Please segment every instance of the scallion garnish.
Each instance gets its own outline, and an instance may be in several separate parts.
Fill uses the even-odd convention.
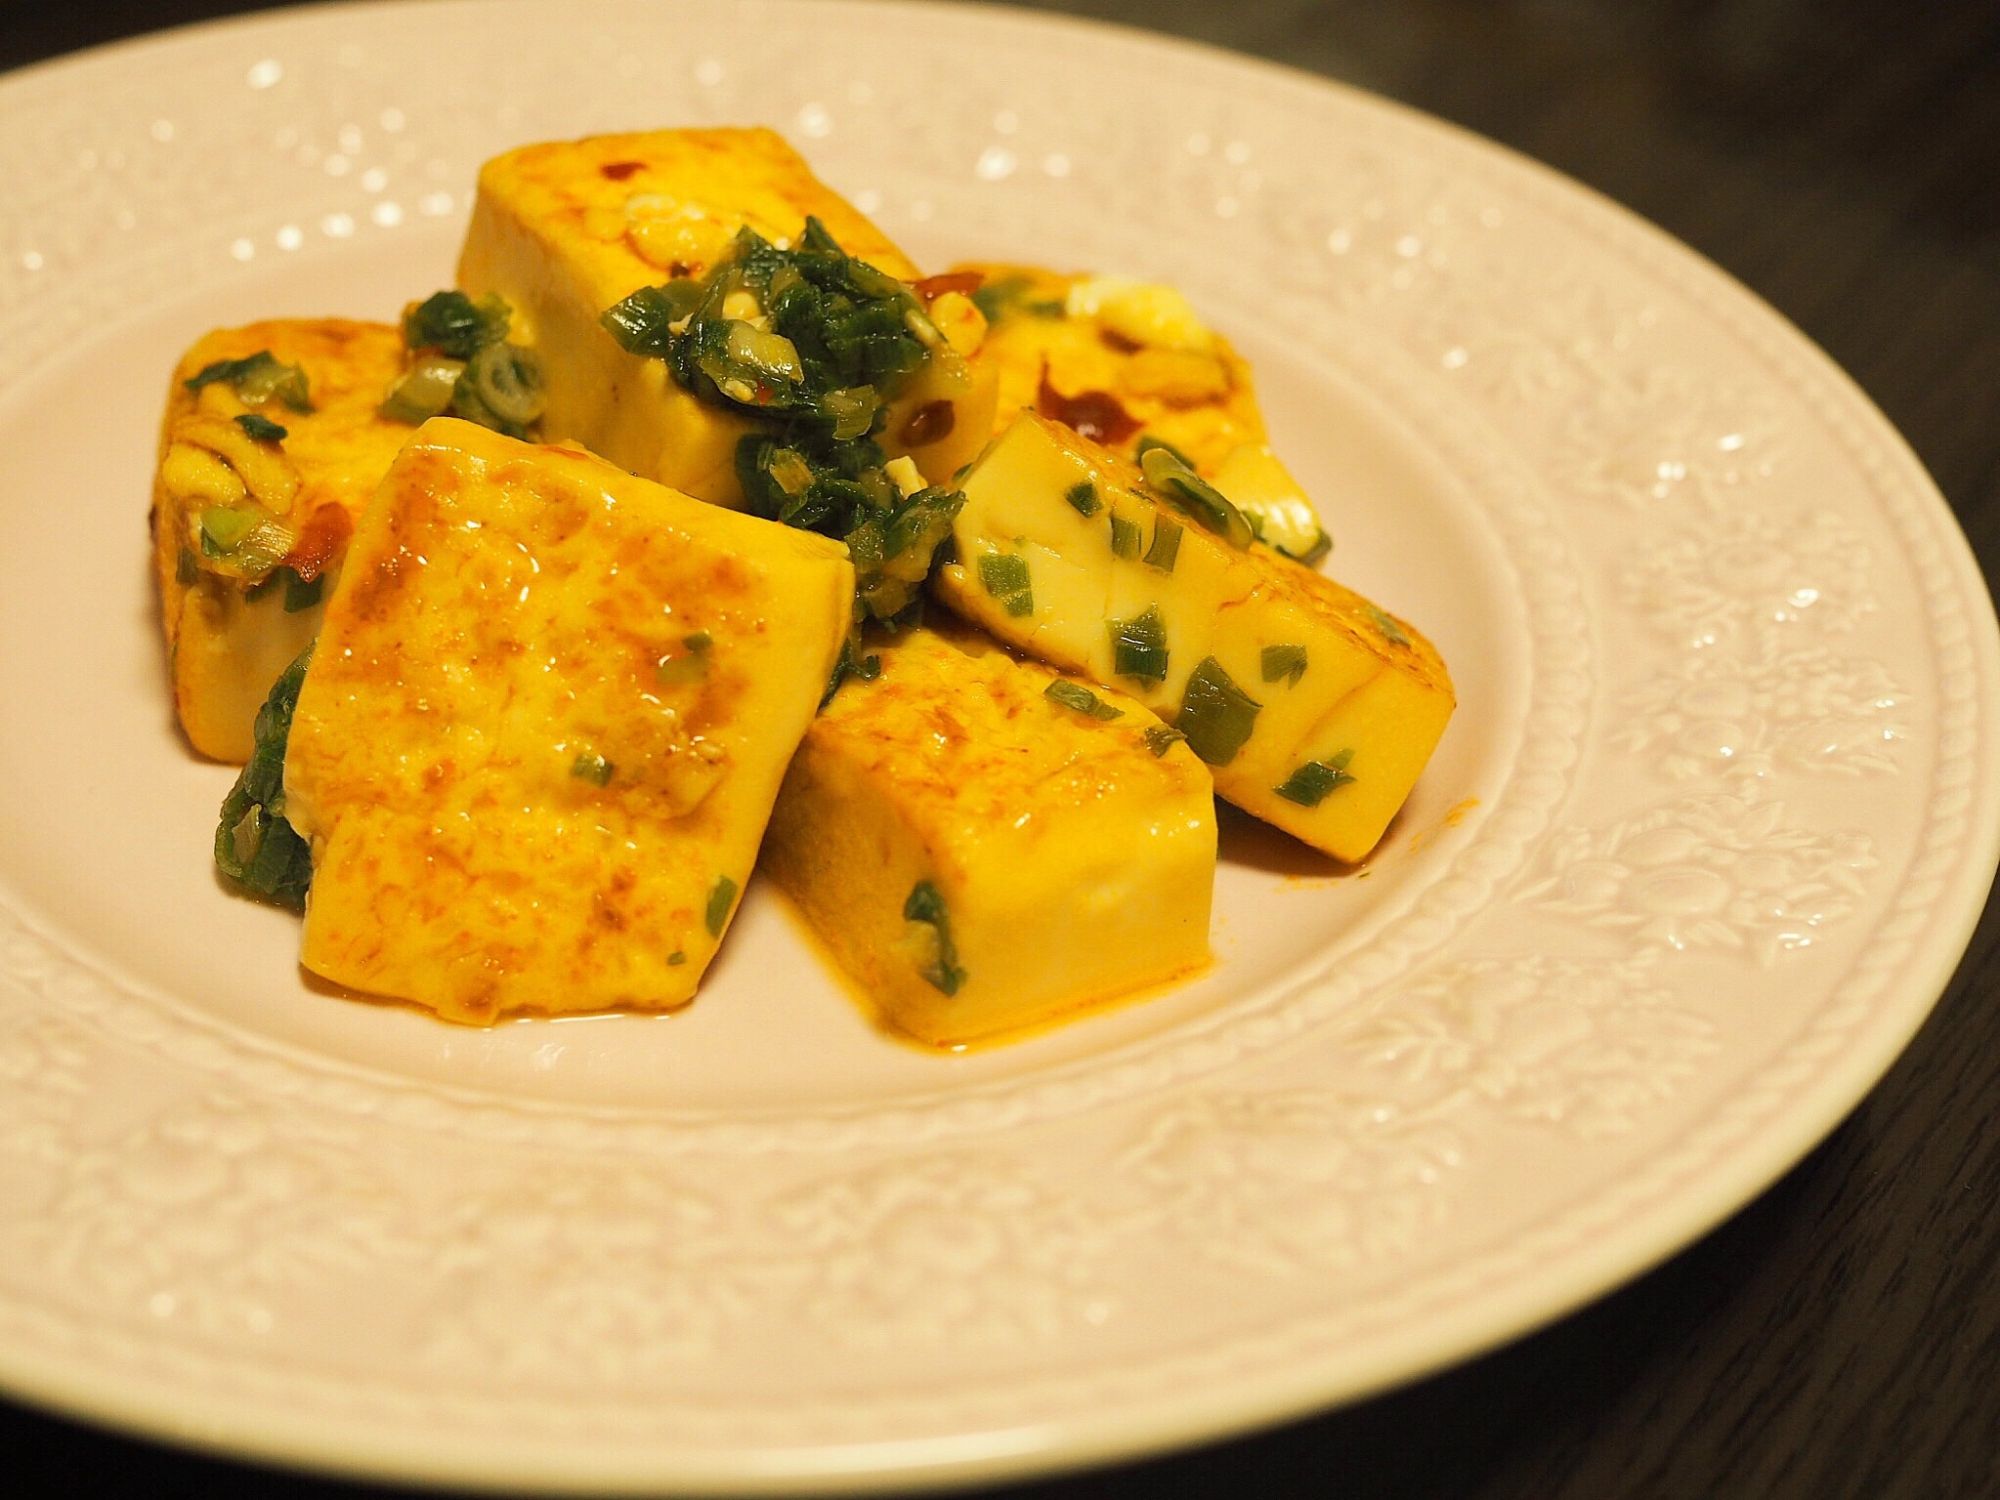
[[[1114,512],[1109,516],[1111,544],[1111,549],[1115,557],[1128,560],[1137,559],[1140,551],[1141,530],[1137,523],[1121,517]]]
[[[1226,765],[1234,759],[1251,735],[1261,704],[1243,692],[1213,656],[1204,659],[1188,678],[1181,710],[1174,723],[1196,755],[1209,765]]]
[[[289,568],[281,569],[286,574],[283,607],[286,613],[299,613],[318,605],[323,597],[326,575],[320,574],[309,580],[303,578]]]
[[[256,413],[242,413],[233,418],[238,425],[253,441],[275,443],[282,442],[288,435],[288,429]]]
[[[1154,491],[1231,546],[1240,550],[1249,546],[1255,535],[1241,512],[1225,496],[1197,474],[1193,467],[1168,444],[1140,442],[1140,463],[1147,482]]]
[[[266,349],[240,359],[214,361],[184,382],[187,390],[198,391],[210,383],[226,382],[246,404],[260,406],[275,397],[293,411],[303,414],[313,411],[306,375],[302,367],[295,364],[282,364]]]
[[[1010,617],[1024,617],[1032,614],[1034,608],[1028,563],[1026,559],[1014,554],[988,553],[980,555],[978,566],[981,582],[986,591],[1001,603]]]
[[[613,763],[601,755],[594,752],[587,751],[577,754],[571,766],[571,775],[600,787],[607,786],[612,778],[615,770]]]
[[[1179,524],[1164,516],[1157,516],[1152,541],[1143,560],[1149,566],[1166,573],[1173,573],[1182,536],[1182,529]]]
[[[489,294],[476,302],[463,291],[446,290],[435,293],[406,312],[403,322],[404,343],[412,350],[432,348],[453,359],[468,360],[482,348],[505,340],[511,320],[511,309],[497,294]]]
[[[1101,506],[1095,487],[1091,481],[1086,479],[1075,484],[1066,491],[1065,499],[1083,517],[1088,518],[1097,513]]]
[[[1107,721],[1123,716],[1123,711],[1101,700],[1087,688],[1075,682],[1059,678],[1050,682],[1045,689],[1044,696],[1053,701],[1096,720]]]
[[[662,684],[686,683],[702,680],[708,675],[712,637],[704,630],[681,637],[682,655],[661,658],[656,665],[656,680]]]
[[[884,471],[888,456],[876,439],[892,404],[923,367],[960,358],[938,335],[914,289],[845,252],[815,218],[793,246],[781,249],[745,227],[726,257],[701,278],[684,277],[634,293],[602,314],[602,324],[629,353],[663,360],[677,385],[708,405],[724,408],[753,427],[738,441],[734,467],[750,511],[847,542],[854,566],[860,619],[894,620],[907,614],[934,566],[962,498],[954,491],[926,487],[906,496]],[[957,420],[949,402],[933,403],[912,420],[930,442]],[[751,304],[761,310],[754,321],[735,315]],[[907,425],[898,438],[916,447]]]
[[[465,363],[439,354],[426,354],[420,356],[397,382],[381,407],[381,415],[390,420],[416,425],[442,414],[451,407],[456,387],[466,368]]]
[[[1383,637],[1394,644],[1407,647],[1412,644],[1409,637],[1393,618],[1373,604],[1368,604],[1366,608],[1372,622]]]
[[[718,878],[707,900],[704,919],[706,927],[711,936],[719,937],[729,917],[738,889],[736,882],[730,876],[724,875]]]
[[[203,510],[199,519],[200,540],[203,554],[212,557],[226,556],[245,540],[257,526],[259,518],[253,512],[224,506],[213,506]]]
[[[254,750],[221,807],[214,848],[215,861],[223,874],[251,895],[294,910],[302,910],[312,871],[309,847],[286,820],[283,778],[285,753],[297,701],[312,653],[309,646],[278,680],[254,719]]]
[[[686,955],[684,951],[676,950],[668,955],[666,962],[670,966],[680,966],[686,962]]]
[[[1311,808],[1319,806],[1328,794],[1342,786],[1355,782],[1357,778],[1346,769],[1354,753],[1349,747],[1324,761],[1309,761],[1296,768],[1283,784],[1273,789],[1275,794],[1297,804]]]
[[[947,912],[942,896],[930,880],[922,880],[915,885],[906,901],[903,913],[905,921],[928,925],[933,931],[932,956],[918,968],[925,981],[948,996],[954,995],[967,978],[966,971],[958,966],[955,946],[951,937]]]
[[[467,363],[453,402],[458,404],[468,392],[505,423],[523,429],[542,415],[544,400],[541,367],[535,351],[509,342],[489,344],[476,352]]]
[[[1163,757],[1172,746],[1185,740],[1185,736],[1175,730],[1164,725],[1156,724],[1146,729],[1142,735],[1143,742],[1156,758]]]
[[[1296,686],[1307,669],[1307,650],[1302,644],[1279,644],[1264,647],[1261,654],[1262,680],[1269,684],[1286,678],[1288,686]]]
[[[1156,604],[1130,620],[1107,622],[1114,653],[1114,673],[1119,676],[1132,677],[1150,684],[1157,684],[1166,678],[1169,660],[1164,623]]]

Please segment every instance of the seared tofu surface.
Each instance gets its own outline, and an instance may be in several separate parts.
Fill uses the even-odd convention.
[[[839,543],[696,502],[572,448],[531,446],[451,418],[425,423],[391,470],[357,530],[298,701],[284,770],[287,815],[314,850],[301,962],[312,972],[355,989],[411,1000],[453,1020],[484,1024],[506,1013],[670,1009],[690,1000],[734,912],[788,760],[811,719],[847,631],[854,575]]]
[[[945,601],[999,639],[1068,671],[1128,691],[1181,730],[1212,770],[1220,796],[1340,860],[1356,861],[1370,852],[1404,801],[1441,736],[1455,704],[1450,679],[1438,652],[1418,630],[1338,583],[1256,542],[1234,546],[1182,508],[1166,504],[1132,464],[1056,422],[1028,413],[995,444],[963,482],[967,502],[953,523],[957,557],[932,580]]]
[[[210,332],[181,356],[169,385],[151,508],[154,558],[177,717],[195,750],[219,760],[241,762],[251,753],[253,719],[272,685],[318,630],[326,587],[338,573],[352,525],[413,429],[380,417],[378,407],[401,371],[404,352],[400,331],[391,325],[337,319],[281,319]],[[247,402],[231,382],[216,379],[193,391],[186,383],[219,361],[245,361],[261,352],[303,371],[310,411],[298,411],[278,398]],[[204,539],[202,517],[221,513],[266,527],[254,556],[234,558]],[[237,418],[262,419],[284,429],[282,439],[259,441]]]
[[[810,216],[818,219],[848,253],[903,281],[915,281],[918,269],[872,223],[820,181],[780,135],[766,129],[692,129],[605,136],[524,146],[486,162],[458,272],[459,285],[474,296],[497,292],[514,308],[513,338],[534,348],[542,359],[547,391],[541,431],[550,440],[573,439],[632,471],[727,507],[744,503],[734,467],[736,443],[751,427],[741,416],[702,403],[678,385],[661,360],[627,353],[598,322],[604,312],[639,289],[705,274],[727,255],[738,231],[747,227],[773,243],[791,244]],[[882,435],[889,452],[909,454],[932,482],[944,482],[976,453],[991,429],[992,382],[967,380],[964,390],[912,390]],[[949,422],[935,412],[939,400],[954,404]]]
[[[1171,286],[1003,263],[965,263],[954,272],[978,278],[977,302],[990,319],[977,359],[998,381],[994,434],[999,435],[1026,409],[1058,421],[1116,453],[1132,458],[1142,442],[1165,442],[1245,511],[1263,540],[1294,558],[1316,562],[1330,544],[1316,509],[1270,447],[1250,368],[1223,337],[1207,326],[1182,294]]]
[[[763,866],[794,900],[885,1023],[929,1044],[948,1046],[1019,1032],[1206,965],[1216,840],[1211,777],[1183,742],[1130,696],[1087,686],[1010,654],[961,626],[913,629],[879,647],[880,676],[845,683],[815,721],[788,772],[762,856]]]

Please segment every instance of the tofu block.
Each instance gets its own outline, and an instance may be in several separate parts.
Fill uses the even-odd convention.
[[[285,761],[285,815],[313,849],[301,962],[339,985],[413,1001],[457,1022],[487,1023],[506,1013],[672,1009],[690,1000],[734,913],[787,762],[812,717],[848,628],[853,573],[840,543],[699,503],[572,448],[531,446],[450,417],[426,422],[392,468],[356,532],[298,700]]]
[[[1312,504],[1271,449],[1249,365],[1171,286],[1007,263],[967,262],[953,268],[952,276],[977,278],[976,301],[989,323],[975,360],[997,381],[994,436],[1004,432],[1024,409],[1064,423],[1115,452],[1131,458],[1142,438],[1167,442],[1250,516],[1262,539],[1293,557],[1315,562],[1330,545]]]
[[[751,428],[741,416],[700,402],[677,384],[663,361],[626,352],[598,322],[604,312],[639,289],[704,274],[726,255],[738,230],[747,226],[775,244],[795,241],[809,216],[816,217],[848,253],[905,282],[917,279],[916,267],[869,221],[820,181],[782,138],[765,129],[693,129],[606,136],[525,146],[495,158],[482,167],[473,217],[458,267],[459,286],[475,296],[497,291],[515,310],[511,338],[534,348],[542,359],[547,392],[541,430],[547,440],[575,440],[623,467],[717,504],[739,509],[744,501],[734,466],[736,443]],[[919,379],[892,408],[879,439],[892,456],[908,454],[931,482],[948,482],[990,436],[992,381],[973,378],[961,363],[957,379],[938,386]]]
[[[318,631],[326,588],[337,573],[353,523],[413,429],[381,418],[377,407],[402,370],[401,332],[390,325],[334,319],[268,321],[210,332],[182,355],[169,386],[151,507],[154,559],[177,716],[195,750],[220,760],[241,763],[251,755],[254,716],[275,681]],[[229,380],[213,380],[192,391],[186,383],[219,361],[244,361],[260,353],[303,370],[311,411],[298,412],[275,395],[250,403]],[[237,558],[203,546],[202,515],[224,510],[264,529]],[[259,442],[235,419],[260,417],[284,428],[283,439]]]
[[[962,629],[915,628],[880,648],[880,676],[844,683],[808,733],[785,779],[763,853],[763,867],[794,900],[887,1025],[930,1044],[949,1047],[1028,1029],[1121,995],[1191,973],[1206,964],[1216,839],[1211,779],[1202,764],[1138,702],[1021,661]]]
[[[1000,438],[964,480],[966,503],[953,524],[957,556],[932,582],[947,603],[1001,640],[1070,672],[1128,691],[1183,732],[1213,772],[1218,795],[1340,860],[1367,855],[1408,795],[1443,732],[1455,704],[1450,678],[1436,650],[1415,628],[1326,577],[1255,542],[1237,548],[1158,496],[1134,466],[1055,422],[1030,413]]]

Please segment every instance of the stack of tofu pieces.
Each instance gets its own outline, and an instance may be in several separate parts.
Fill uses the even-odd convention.
[[[963,491],[930,622],[863,641],[868,668],[821,702],[838,664],[855,659],[853,568],[841,543],[745,514],[734,454],[750,423],[684,390],[661,360],[626,352],[600,316],[638,289],[705,273],[746,226],[782,246],[815,217],[850,254],[907,283],[919,270],[770,131],[699,129],[527,146],[486,164],[457,280],[512,307],[511,340],[537,351],[547,386],[538,444],[443,416],[412,430],[377,413],[405,358],[394,326],[301,321],[219,331],[188,352],[172,387],[154,503],[155,546],[179,716],[198,750],[245,760],[258,702],[295,653],[318,635],[284,751],[284,815],[313,849],[302,962],[325,979],[479,1024],[515,1013],[674,1009],[692,998],[756,866],[790,894],[884,1025],[939,1047],[1011,1035],[1199,971],[1207,964],[1217,794],[1340,860],[1359,860],[1379,839],[1441,735],[1453,701],[1444,665],[1418,632],[1295,559],[1321,551],[1316,518],[1269,455],[1242,363],[1163,290],[1061,277],[1062,319],[1050,317],[1048,273],[979,268],[933,279],[950,294],[1003,283],[1027,313],[1107,351],[1127,392],[1052,390],[1048,333],[988,298],[951,380],[916,379],[877,437],[928,483]],[[220,504],[273,510],[305,542],[287,560],[319,588],[256,592],[201,559],[201,520]],[[187,386],[201,369],[263,349],[303,369],[314,400],[238,466],[230,449],[248,409],[226,385]],[[1185,469],[1233,486],[1265,541],[1201,518],[1206,486],[1162,483]],[[1143,429],[1173,441],[1168,469],[1138,448]],[[1076,410],[1127,417],[1094,428]]]

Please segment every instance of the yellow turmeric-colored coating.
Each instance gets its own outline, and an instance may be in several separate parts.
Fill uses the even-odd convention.
[[[169,384],[152,503],[153,552],[177,715],[194,749],[219,760],[242,762],[251,753],[253,718],[272,685],[318,630],[322,605],[289,610],[282,586],[251,595],[246,581],[200,567],[198,529],[200,511],[214,504],[258,505],[297,530],[301,541],[289,561],[308,580],[336,576],[352,525],[413,428],[381,418],[377,409],[402,370],[403,342],[398,328],[342,319],[279,319],[208,332],[180,358]],[[301,414],[275,400],[256,410],[287,430],[277,445],[254,443],[232,420],[250,410],[226,382],[188,391],[185,382],[212,362],[245,358],[261,351],[304,369],[314,411]]]
[[[1206,662],[1256,706],[1247,739],[1210,761],[1218,795],[1337,858],[1353,861],[1368,853],[1407,797],[1443,732],[1455,703],[1449,675],[1435,648],[1418,630],[1331,579],[1256,542],[1239,551],[1154,495],[1132,464],[1053,421],[1028,413],[994,444],[964,481],[966,501],[953,526],[958,560],[939,570],[933,584],[945,601],[1002,641],[1097,682],[1115,684],[1183,728],[1190,677]],[[1145,616],[1155,610],[1168,652],[1165,676],[1152,682],[1118,674],[1111,625]],[[1029,596],[1000,597],[986,587],[982,559],[1026,569]],[[1158,544],[1164,530],[1179,537],[1169,566]],[[1114,552],[1114,522],[1126,529],[1127,555]],[[1068,497],[1089,484],[1089,515]],[[1312,778],[1333,784],[1313,797]],[[1299,670],[1272,671],[1290,658]]]
[[[1010,263],[966,262],[952,269],[979,274],[997,310],[976,359],[993,370],[998,382],[993,435],[1003,432],[1024,408],[1059,418],[1064,402],[1089,404],[1092,396],[1111,397],[1127,422],[1088,433],[1113,451],[1130,456],[1142,432],[1169,442],[1208,476],[1238,447],[1268,441],[1249,366],[1221,336],[1182,317],[1168,321],[1147,305],[1167,289],[1140,286],[1069,310],[1072,288],[1094,284],[1095,278]]]
[[[310,840],[315,865],[301,952],[305,967],[344,986],[415,1001],[450,1019],[484,1024],[505,1013],[673,1008],[691,999],[745,884],[786,763],[811,719],[846,630],[854,577],[841,544],[699,503],[570,448],[530,446],[450,418],[427,422],[390,472],[358,529],[301,692],[286,759],[287,818]]]
[[[515,310],[511,337],[538,350],[547,391],[541,431],[550,440],[574,439],[622,466],[719,505],[742,505],[733,465],[735,447],[747,424],[732,414],[704,404],[676,385],[662,360],[627,354],[599,324],[601,313],[639,289],[709,272],[745,225],[775,243],[789,244],[802,233],[807,216],[817,217],[847,252],[902,280],[915,280],[918,270],[874,225],[814,176],[803,159],[772,130],[719,128],[657,131],[524,146],[486,162],[458,272],[459,286],[475,296],[497,291]],[[881,439],[890,454],[908,453],[931,482],[944,482],[976,453],[990,432],[993,387],[960,369],[952,389],[918,385],[892,408]],[[917,422],[912,419],[940,401],[951,404]]]
[[[1216,838],[1209,772],[1138,703],[1120,692],[1093,691],[1118,716],[1101,719],[1045,696],[1059,675],[960,628],[917,628],[880,647],[880,677],[846,683],[816,720],[788,771],[762,855],[763,866],[791,896],[888,1025],[931,1044],[953,1045],[1016,1032],[1196,969],[1205,964]],[[912,891],[926,881],[939,897],[946,925],[906,918]],[[947,960],[963,975],[954,984],[939,967]]]

